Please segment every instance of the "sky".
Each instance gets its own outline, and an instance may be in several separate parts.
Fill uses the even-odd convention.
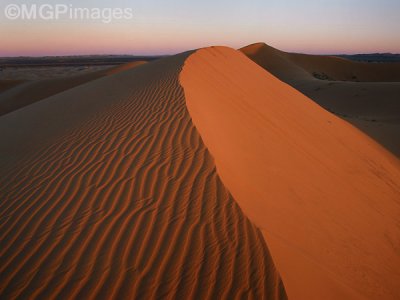
[[[56,1],[48,0],[0,0],[0,56],[33,56],[56,55],[109,54],[155,55],[172,54],[213,45],[222,45],[238,48],[257,42],[264,42],[272,46],[285,51],[315,54],[343,54],[385,52],[400,53],[400,0],[200,0],[67,0]],[[28,19],[18,18],[14,20],[6,18],[6,8],[9,4],[24,5],[28,7],[33,4],[39,5],[61,3],[71,7],[124,9],[128,8],[132,10],[132,17],[125,20],[114,20],[108,23],[98,20],[73,20],[66,16],[61,16],[58,20]]]

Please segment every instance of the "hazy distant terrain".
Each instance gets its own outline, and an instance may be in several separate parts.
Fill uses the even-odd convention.
[[[21,67],[44,66],[80,66],[103,65],[117,65],[131,62],[140,61],[150,61],[163,57],[161,56],[143,56],[121,55],[86,55],[82,56],[55,56],[33,57],[0,57],[0,68],[9,67]]]
[[[334,55],[336,56],[356,61],[367,62],[400,62],[400,54],[384,53],[375,53],[371,54],[364,54],[344,55]]]

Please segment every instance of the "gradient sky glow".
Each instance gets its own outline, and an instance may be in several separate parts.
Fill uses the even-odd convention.
[[[0,0],[0,56],[31,56],[85,54],[131,54],[140,55],[171,54],[211,45],[225,45],[237,48],[256,42],[264,42],[285,51],[319,54],[358,53],[385,52],[400,53],[400,0],[218,0],[204,0],[200,1],[184,0],[63,0],[59,1],[43,0]],[[108,7],[133,8],[134,18],[128,21],[115,21],[109,24],[104,24],[99,21],[79,21],[66,19],[49,21],[37,20],[9,20],[5,18],[4,9],[9,3],[22,4],[45,4],[57,3],[70,4],[76,7]]]

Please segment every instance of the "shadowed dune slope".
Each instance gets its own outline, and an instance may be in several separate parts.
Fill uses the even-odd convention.
[[[13,80],[9,79],[11,80],[0,80],[0,93],[1,93],[18,85],[24,82],[23,80]]]
[[[307,55],[283,52],[261,43],[245,47],[240,50],[262,67],[283,81],[289,84],[325,108],[351,123],[369,135],[400,158],[400,63],[360,63],[334,57]],[[312,73],[328,75],[324,81],[314,77]],[[361,82],[348,81],[354,76]]]
[[[215,160],[219,175],[245,213],[262,231],[278,270],[282,277],[289,299],[400,299],[400,164],[398,160],[378,144],[349,124],[323,109],[308,98],[261,68],[240,52],[224,47],[214,47],[201,50],[190,56],[186,62],[180,77],[188,107],[194,123]]]
[[[184,61],[189,53],[164,59],[108,77],[93,81],[0,117],[0,139],[8,142],[0,144],[0,299],[269,299],[286,299],[283,285],[276,271],[261,232],[245,216],[219,178],[213,160],[192,123],[178,79]]]
[[[62,78],[47,79],[30,81],[25,82],[7,90],[0,94],[0,116],[8,113],[46,98],[69,89],[99,78],[115,74],[141,65],[147,62],[143,61],[134,62],[125,64],[108,69],[89,73]]]
[[[241,48],[240,50],[260,65],[267,68],[273,74],[278,77],[290,77],[294,79],[308,78],[316,76],[327,80],[340,81],[373,82],[400,82],[400,63],[377,63],[357,62],[342,58],[333,56],[326,56],[291,53],[284,52],[262,43],[257,43]]]

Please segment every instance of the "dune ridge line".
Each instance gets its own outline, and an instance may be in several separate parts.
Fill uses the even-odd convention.
[[[9,113],[0,117],[0,139],[8,142],[0,144],[0,299],[42,298],[75,299],[287,299],[283,284],[276,270],[260,230],[249,221],[220,180],[213,160],[191,120],[178,77],[188,53],[164,59],[87,83]]]
[[[261,229],[278,270],[282,277],[289,299],[399,299],[400,241],[400,163],[398,159],[360,131],[322,108],[293,88],[275,77],[252,61],[241,52],[225,47],[211,47],[199,50],[188,58],[180,75],[180,82],[184,89],[188,110],[204,142],[214,158],[221,179],[250,220]]]

